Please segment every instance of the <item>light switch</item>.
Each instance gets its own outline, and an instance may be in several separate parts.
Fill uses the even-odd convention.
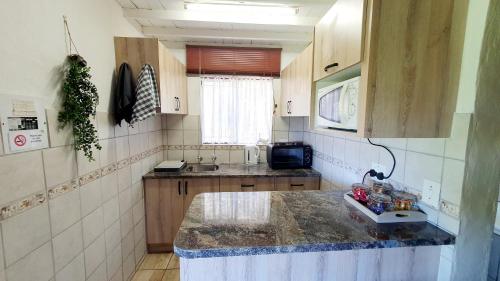
[[[422,192],[422,201],[427,204],[435,208],[435,209],[439,209],[440,193],[440,183],[439,183],[425,179],[424,178],[424,182]]]

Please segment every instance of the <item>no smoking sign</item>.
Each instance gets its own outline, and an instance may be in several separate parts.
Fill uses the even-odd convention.
[[[16,146],[21,147],[25,146],[26,142],[26,137],[23,135],[18,135],[14,138],[14,142]]]

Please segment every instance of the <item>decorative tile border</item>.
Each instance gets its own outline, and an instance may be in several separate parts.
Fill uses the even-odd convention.
[[[19,214],[42,204],[47,200],[45,192],[40,191],[40,192],[34,194],[20,200],[11,204],[4,206],[0,208],[0,221],[1,221]]]
[[[0,207],[0,221],[1,221],[19,214],[34,207],[38,206],[49,200],[54,199],[64,194],[75,190],[100,178],[110,174],[118,170],[126,167],[134,163],[154,155],[163,150],[164,146],[160,145],[141,153],[108,165],[90,172],[84,175],[72,180],[53,187],[49,188],[47,194],[41,191],[20,200],[15,201]]]
[[[458,219],[459,217],[459,206],[456,205],[450,202],[443,200],[441,200],[440,205],[440,210],[444,213],[448,215]]]
[[[74,179],[72,180],[52,188],[48,190],[48,196],[49,200],[56,198],[61,195],[68,192],[72,191],[78,188],[79,186],[78,179]]]

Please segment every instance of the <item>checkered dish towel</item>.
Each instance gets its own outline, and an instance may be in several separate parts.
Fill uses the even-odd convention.
[[[151,65],[145,64],[140,71],[139,76],[137,82],[136,95],[137,101],[133,107],[133,111],[131,124],[144,120],[152,116],[156,115],[156,110],[160,105],[159,97],[158,93],[157,86],[154,69]]]

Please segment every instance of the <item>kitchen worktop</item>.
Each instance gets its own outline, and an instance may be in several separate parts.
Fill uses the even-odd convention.
[[[344,200],[342,192],[303,191],[305,192],[258,192],[236,193],[205,193],[196,196],[187,212],[174,242],[175,253],[182,258],[190,259],[199,258],[257,255],[300,252],[313,252],[424,246],[454,244],[456,237],[426,222],[390,224],[377,224]]]
[[[220,164],[218,170],[214,171],[194,172],[184,169],[179,172],[150,172],[142,177],[146,179],[169,178],[190,177],[274,177],[278,176],[287,177],[320,177],[320,173],[311,169],[282,169],[276,170],[269,168],[267,164],[250,165],[240,164]],[[195,166],[200,164],[189,164],[186,166]]]

